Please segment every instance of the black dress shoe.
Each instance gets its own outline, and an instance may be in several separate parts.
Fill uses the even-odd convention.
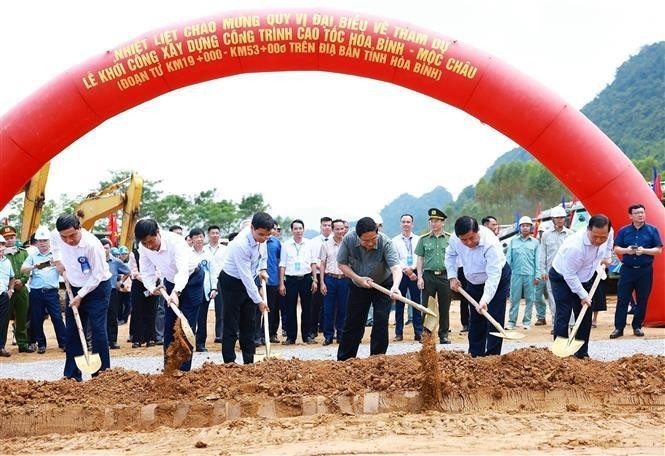
[[[449,339],[446,337],[440,339],[440,344],[449,344],[451,343]]]
[[[112,342],[110,343],[109,344],[109,348],[112,349],[120,349],[120,345],[116,342]]]
[[[396,335],[393,340],[395,342],[399,341],[403,341],[403,335]]]
[[[323,343],[324,346],[331,345],[332,343],[332,339],[325,339]]]
[[[46,347],[38,347],[37,352],[39,354],[44,354],[46,351]]]
[[[206,347],[204,346],[197,346],[196,348],[196,352],[206,352],[208,351]]]
[[[24,347],[19,347],[19,353],[33,353],[37,350],[34,347],[30,346],[22,346]]]
[[[316,344],[318,343],[314,338],[310,337],[309,337],[304,340],[304,343],[311,345],[312,344]]]
[[[141,344],[137,342],[133,342],[131,347],[133,348],[137,348],[141,347]]]
[[[10,357],[11,355],[5,348],[1,348],[0,351],[0,357]]]
[[[464,325],[461,330],[460,332],[463,333],[468,332],[469,329],[468,325]]]
[[[420,341],[422,340],[422,336],[420,334],[416,334],[414,337],[415,342],[416,341]]]
[[[154,342],[156,346],[157,345],[160,346],[164,344],[163,340],[161,339],[159,339]]]
[[[615,329],[609,336],[610,339],[614,339],[623,336],[623,330],[621,330]]]
[[[215,343],[222,343],[222,339],[218,337],[215,337],[214,342]]]
[[[155,345],[155,342],[151,341],[147,341],[149,342],[146,342],[146,347],[151,347]]]
[[[575,354],[574,356],[578,359],[582,360],[586,360],[590,359],[590,355],[589,357],[588,353],[583,353],[585,354]]]
[[[278,336],[270,336],[270,339],[269,339],[271,343],[280,343],[280,340],[276,337]]]
[[[281,342],[282,345],[291,345],[295,344],[294,340],[288,338]]]
[[[644,333],[641,328],[638,328],[633,330],[633,334],[638,337],[644,337]]]

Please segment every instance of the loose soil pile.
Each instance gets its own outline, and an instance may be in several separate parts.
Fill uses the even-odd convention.
[[[166,352],[166,360],[164,370],[164,375],[171,375],[179,368],[181,364],[192,358],[193,351],[193,347],[190,346],[183,331],[182,326],[181,319],[177,318],[175,323],[173,340],[169,345]]]
[[[206,363],[201,369],[186,373],[176,372],[171,376],[143,374],[122,369],[110,369],[82,384],[69,380],[49,381],[0,380],[0,404],[5,415],[18,408],[23,412],[49,405],[63,406],[67,405],[100,406],[123,404],[149,404],[167,401],[184,401],[210,398],[235,399],[246,397],[286,397],[356,395],[372,392],[420,391],[424,381],[439,383],[443,395],[473,395],[477,390],[492,391],[499,396],[511,390],[549,391],[579,388],[590,394],[665,395],[665,356],[636,355],[610,362],[556,357],[547,349],[522,349],[504,355],[475,359],[464,353],[447,351],[437,352],[434,358],[439,376],[423,375],[419,353],[391,356],[376,356],[365,359],[352,359],[345,362],[268,359],[262,363],[243,366],[232,364],[222,365]]]

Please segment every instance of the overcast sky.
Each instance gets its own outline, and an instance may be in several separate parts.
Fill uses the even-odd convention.
[[[338,74],[306,72],[239,75],[175,91],[114,117],[73,144],[53,160],[46,196],[88,193],[114,169],[134,169],[147,179],[164,181],[159,188],[168,193],[190,194],[217,187],[219,197],[239,201],[243,194],[261,192],[274,215],[304,218],[308,227],[315,228],[321,215],[353,219],[378,213],[383,206],[404,192],[419,196],[440,184],[456,195],[466,186],[475,183],[497,156],[516,146],[512,141],[463,112],[418,93],[386,83]],[[24,0],[0,2],[0,41],[2,60],[0,75],[0,113],[4,113],[37,88],[70,67],[145,32],[174,23],[246,8],[270,9],[321,6],[395,19],[446,35],[497,56],[543,83],[579,109],[612,81],[617,67],[644,45],[665,39],[665,3],[661,0],[605,1],[416,1],[195,1],[159,1],[115,0],[111,2]],[[399,156],[384,166],[369,158],[379,153]]]

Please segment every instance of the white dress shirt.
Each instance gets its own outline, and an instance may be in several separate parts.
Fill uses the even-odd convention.
[[[321,252],[320,247],[328,241],[328,240],[333,238],[333,233],[325,237],[321,234],[320,234],[310,240],[311,244],[312,242],[313,253],[316,259],[317,267],[320,263],[321,258],[320,255]]]
[[[230,276],[242,281],[249,297],[254,303],[258,304],[264,301],[259,292],[256,284],[255,279],[259,271],[267,269],[267,247],[266,243],[258,243],[254,238],[251,231],[251,227],[245,227],[229,245],[229,246],[223,266],[223,271]]]
[[[314,243],[308,239],[302,238],[301,243],[297,244],[294,239],[290,239],[282,243],[281,255],[279,265],[279,267],[285,267],[285,275],[301,276],[313,273],[310,265],[318,263],[318,258],[322,244],[318,242]]]
[[[217,288],[217,281],[220,273],[221,273],[226,256],[228,252],[228,246],[218,242],[217,246],[214,247],[210,244],[205,244],[204,249],[211,255],[212,263],[211,272],[213,280],[213,288]]]
[[[337,260],[337,255],[343,239],[344,238],[340,239],[339,243],[336,243],[332,235],[328,240],[329,241],[324,242],[321,248],[319,258],[320,256],[321,261],[325,261],[325,274],[343,274],[339,267]]]
[[[393,244],[398,254],[402,270],[409,268],[415,270],[416,268],[416,261],[417,257],[414,253],[416,247],[421,236],[412,233],[410,237],[411,241],[411,249],[409,251],[407,238],[401,233],[392,239]],[[411,262],[409,265],[409,258]]]
[[[553,226],[543,233],[541,237],[541,251],[539,267],[543,274],[547,274],[552,265],[553,260],[556,253],[566,238],[573,234],[572,230],[569,229],[564,226],[560,231],[555,230]]]
[[[217,279],[213,274],[214,270],[213,261],[212,257],[208,249],[203,246],[200,252],[196,251],[193,246],[192,249],[193,254],[199,259],[199,265],[203,268],[204,274],[204,291],[205,299],[208,300],[211,291],[216,289]]]
[[[190,276],[199,264],[199,259],[193,254],[192,250],[183,237],[175,233],[160,230],[161,243],[158,251],[149,250],[139,243],[139,258],[140,270],[144,285],[148,291],[152,293],[156,287],[157,269],[163,278],[174,284],[174,290],[179,293],[185,288]]]
[[[589,230],[585,229],[567,237],[555,255],[552,266],[564,279],[572,292],[578,295],[581,299],[585,299],[588,295],[582,284],[588,282],[593,275],[601,260],[611,257],[611,251],[613,247],[613,230],[611,229],[607,240],[599,246],[592,245],[588,235]]]
[[[479,226],[479,232],[480,238],[479,243],[475,248],[470,248],[464,245],[455,234],[451,235],[445,256],[445,261],[448,278],[457,278],[458,259],[460,261],[460,265],[464,270],[464,275],[469,283],[476,285],[484,284],[484,290],[481,299],[488,304],[493,298],[497,290],[506,260],[500,241],[492,231],[483,226]]]
[[[109,269],[104,248],[99,239],[85,229],[80,228],[81,238],[77,246],[71,246],[62,240],[56,229],[51,234],[51,244],[54,260],[60,261],[64,266],[68,280],[71,285],[80,289],[77,294],[82,298],[91,292],[102,282],[110,279],[112,275]]]

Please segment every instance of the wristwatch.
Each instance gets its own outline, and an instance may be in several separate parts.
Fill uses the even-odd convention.
[[[176,291],[176,294],[179,298],[181,295],[182,291]]]

